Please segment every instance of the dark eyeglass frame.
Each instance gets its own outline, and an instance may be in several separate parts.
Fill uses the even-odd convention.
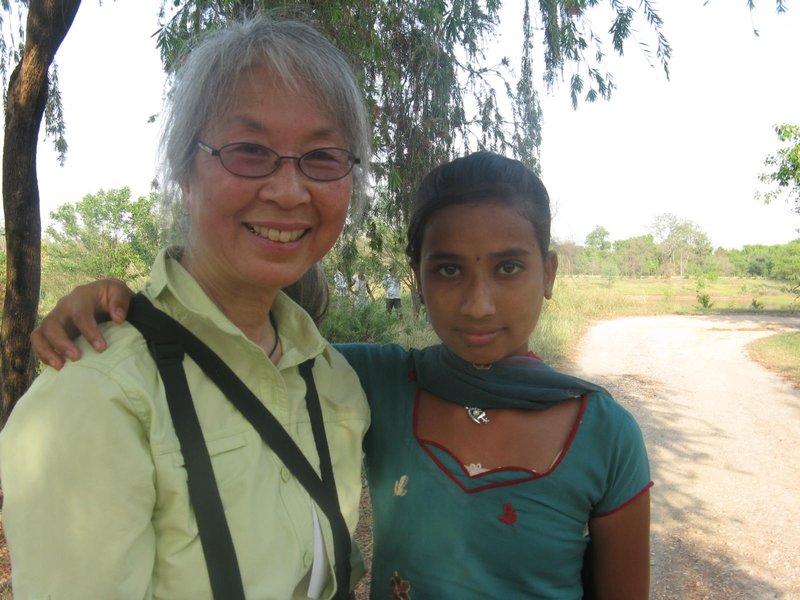
[[[196,146],[211,155],[219,158],[222,165],[227,171],[236,176],[251,179],[265,178],[275,173],[280,167],[284,159],[296,161],[300,172],[307,178],[314,181],[326,182],[337,181],[345,177],[351,173],[354,166],[361,163],[361,159],[357,157],[348,149],[336,147],[325,147],[313,149],[299,156],[280,155],[269,147],[254,143],[244,142],[233,142],[216,149],[198,140]],[[265,173],[256,175],[239,173],[229,168],[225,161],[224,154],[225,149],[238,146],[247,146],[263,149],[274,156],[275,160],[273,168]],[[315,153],[334,150],[345,154],[349,160],[349,167],[346,172],[333,178],[320,178],[311,175],[304,170],[303,159]]]

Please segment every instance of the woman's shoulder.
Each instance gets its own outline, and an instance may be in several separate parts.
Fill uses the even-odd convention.
[[[44,370],[40,376],[48,375],[56,379],[74,377],[91,377],[92,372],[105,376],[116,378],[130,372],[133,367],[133,363],[137,363],[141,360],[147,361],[149,357],[146,340],[142,336],[137,329],[127,322],[119,324],[109,322],[100,325],[101,332],[106,341],[106,347],[102,352],[98,352],[82,337],[74,340],[81,352],[81,358],[77,361],[68,361],[60,371],[55,371],[48,368]]]
[[[76,419],[75,415],[91,415],[98,422],[112,418],[111,414],[132,413],[142,420],[146,409],[142,398],[154,393],[158,383],[155,369],[143,339],[131,325],[124,323],[120,325],[108,324],[101,326],[108,346],[102,353],[96,352],[86,341],[76,341],[82,353],[81,360],[69,362],[59,371],[48,367],[44,369],[15,407],[15,420],[35,422],[48,417],[65,424]]]

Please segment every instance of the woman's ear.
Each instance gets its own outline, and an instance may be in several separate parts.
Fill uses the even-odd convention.
[[[187,177],[182,180],[180,185],[181,193],[181,201],[182,211],[185,215],[189,214],[191,191],[191,186],[189,182],[189,177]]]
[[[548,300],[552,298],[554,283],[558,266],[558,258],[555,251],[548,251],[544,261],[544,297]]]

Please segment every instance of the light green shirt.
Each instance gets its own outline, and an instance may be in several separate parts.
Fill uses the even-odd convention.
[[[0,471],[4,495],[3,524],[10,548],[15,599],[211,599],[208,575],[187,490],[183,461],[157,370],[140,333],[128,324],[103,326],[110,347],[100,355],[82,342],[83,358],[57,372],[47,368],[17,405],[0,437]],[[316,357],[313,373],[319,392],[341,507],[352,534],[358,521],[362,438],[369,424],[369,409],[357,377],[341,355],[325,342],[306,313],[281,293],[272,309],[279,326],[283,355],[277,367],[221,313],[179,263],[161,254],[155,263],[145,295],[211,346],[273,413],[317,469],[319,462],[304,399],[305,386],[296,367],[310,357]],[[314,551],[311,497],[242,416],[188,357],[185,369],[214,468],[248,599],[306,599]],[[322,510],[318,510],[328,561],[333,557],[331,530]],[[334,593],[333,567],[323,562],[327,575],[322,599]]]

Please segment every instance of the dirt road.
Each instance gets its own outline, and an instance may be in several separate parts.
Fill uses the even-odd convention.
[[[645,434],[655,486],[652,492],[652,600],[756,600],[767,599],[800,600],[800,391],[748,359],[744,346],[752,340],[783,330],[800,330],[800,317],[746,316],[698,317],[668,316],[627,318],[597,323],[580,343],[578,366],[585,376],[606,386],[637,418]]]

